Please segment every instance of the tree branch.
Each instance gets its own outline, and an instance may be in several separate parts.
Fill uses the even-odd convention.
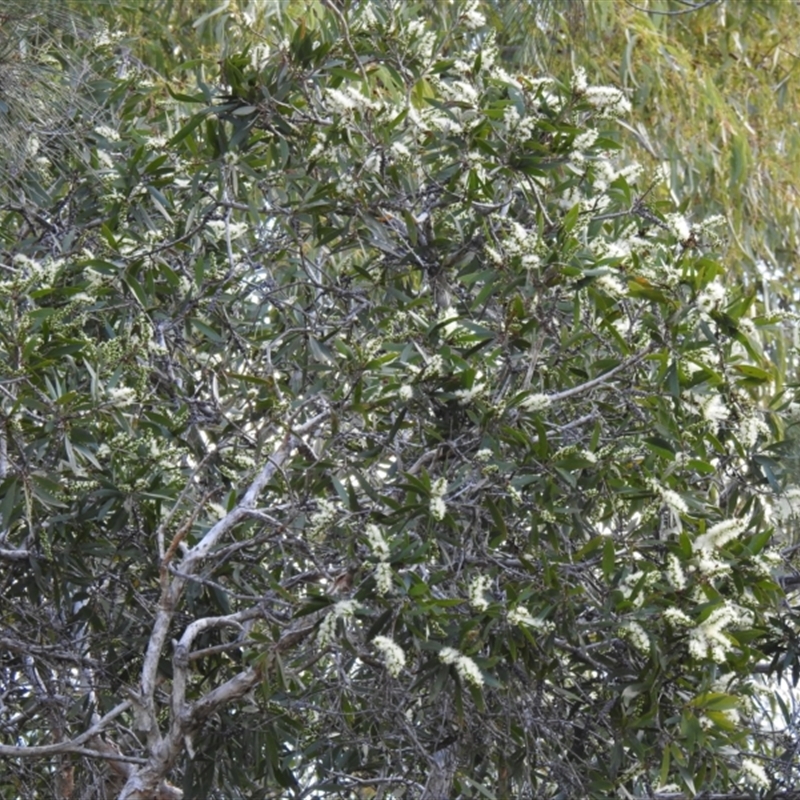
[[[591,389],[603,383],[619,372],[637,363],[642,360],[652,351],[648,348],[623,361],[615,367],[608,371],[584,383],[556,393],[545,395],[552,402],[557,402],[571,397]]]
[[[50,745],[32,746],[22,746],[0,745],[0,755],[10,757],[38,757],[57,754],[71,753],[101,758],[107,758],[106,754],[82,747],[83,744],[103,732],[110,722],[129,709],[132,705],[130,701],[124,701],[115,707],[83,733],[73,739]],[[131,761],[135,763],[145,763],[145,759],[134,759],[122,756],[115,756],[116,760]]]

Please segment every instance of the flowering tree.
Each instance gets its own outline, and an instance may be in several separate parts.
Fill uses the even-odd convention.
[[[94,65],[110,116],[55,166],[40,158],[7,190],[2,212],[0,500],[3,562],[0,748],[10,775],[3,797],[212,797],[682,797],[708,790],[741,794],[796,785],[791,710],[757,672],[786,666],[774,520],[793,516],[792,495],[780,498],[781,380],[768,358],[777,319],[725,280],[725,266],[715,259],[715,220],[696,225],[649,199],[655,177],[615,159],[617,122],[630,108],[620,89],[591,86],[579,70],[570,83],[504,70],[478,4],[424,7],[378,1],[343,10],[338,3],[311,5],[304,19],[217,12],[227,45],[215,84],[207,75],[218,59],[189,62],[195,88],[149,86],[135,67],[116,75],[114,43],[94,47]],[[787,716],[782,730],[768,724],[778,709]]]

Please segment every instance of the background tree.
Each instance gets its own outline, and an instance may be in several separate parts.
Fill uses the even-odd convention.
[[[794,281],[797,241],[797,131],[798,85],[795,79],[798,58],[794,46],[800,25],[798,5],[779,2],[744,3],[731,0],[690,4],[679,0],[595,3],[565,2],[544,5],[545,12],[529,3],[515,9],[499,3],[496,12],[505,57],[522,64],[538,57],[551,73],[565,75],[577,64],[585,67],[592,81],[616,83],[626,88],[634,113],[620,132],[620,141],[629,157],[654,170],[661,165],[669,172],[669,182],[657,190],[659,197],[669,197],[691,218],[721,213],[727,220],[724,248],[725,262],[745,280],[762,282],[774,306],[786,308],[795,304]]]
[[[713,220],[691,222],[658,197],[653,174],[620,156],[617,142],[630,102],[619,88],[593,85],[579,68],[567,83],[504,67],[483,10],[476,3],[438,7],[376,2],[362,5],[306,4],[256,19],[249,8],[210,8],[194,22],[201,39],[193,52],[188,25],[168,28],[170,81],[126,40],[86,43],[106,118],[58,163],[23,172],[5,192],[0,324],[3,559],[0,753],[8,762],[7,797],[421,797],[690,796],[700,791],[795,791],[794,741],[763,724],[783,701],[755,672],[782,631],[773,520],[794,513],[789,498],[780,503],[781,376],[764,351],[781,319],[751,290],[726,283]],[[137,16],[122,7],[112,31]],[[24,191],[31,180],[47,194]]]

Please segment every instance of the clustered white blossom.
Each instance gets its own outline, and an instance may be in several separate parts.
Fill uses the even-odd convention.
[[[240,237],[246,234],[251,229],[247,223],[221,220],[210,220],[206,222],[205,229],[217,238],[221,238],[227,235],[226,230],[227,229],[232,240]]]
[[[314,535],[327,528],[334,519],[336,514],[336,508],[334,503],[324,498],[317,499],[317,510],[311,516],[309,520],[309,535],[313,538]]]
[[[709,657],[718,663],[724,662],[732,643],[726,635],[724,629],[731,625],[749,621],[752,617],[751,612],[730,602],[726,601],[712,611],[708,618],[691,630],[689,638],[689,651],[692,656],[698,659]]]
[[[790,486],[779,496],[777,506],[777,516],[779,520],[785,522],[795,518],[800,517],[800,486]]]
[[[398,388],[397,392],[398,396],[403,402],[407,402],[411,400],[413,396],[413,387],[409,384],[404,384]]]
[[[509,233],[502,243],[507,254],[511,256],[519,256],[523,267],[527,269],[536,269],[542,261],[536,251],[540,245],[539,231],[534,229],[529,230],[516,221],[511,221]]]
[[[608,86],[588,86],[585,68],[579,67],[575,72],[571,83],[573,91],[577,94],[582,96],[605,117],[618,116],[630,112],[631,104],[623,91],[617,88]]]
[[[529,610],[521,604],[508,611],[508,622],[513,625],[520,625],[538,630],[547,633],[552,632],[555,628],[554,623],[550,620],[545,620],[539,617],[533,617]]]
[[[514,105],[510,105],[505,108],[503,120],[507,132],[512,141],[523,142],[531,139],[536,126],[537,120],[535,116],[522,116]]]
[[[652,489],[660,495],[662,502],[677,514],[688,514],[688,506],[683,498],[675,491],[659,484],[652,479],[650,482]]]
[[[484,247],[484,251],[489,258],[491,262],[498,266],[502,266],[504,262],[504,258],[502,254],[495,248],[485,243]]]
[[[430,502],[430,510],[431,516],[437,521],[443,520],[447,512],[446,504],[443,498],[447,491],[447,481],[445,477],[440,477],[431,485]]]
[[[425,377],[433,377],[441,375],[444,369],[444,362],[442,357],[438,352],[437,354],[432,355],[425,365],[423,371]]]
[[[477,0],[470,0],[461,11],[461,16],[464,26],[472,31],[485,25],[486,20],[483,14],[478,11],[478,4]]]
[[[356,191],[356,183],[352,174],[346,173],[342,173],[337,184],[337,192],[348,197],[354,196]]]
[[[394,140],[390,146],[390,151],[396,161],[405,161],[413,158],[412,154],[408,147],[400,140]]]
[[[436,36],[435,32],[429,29],[429,25],[425,21],[421,20],[413,20],[404,27],[401,32],[407,32],[410,39],[414,44],[418,53],[423,59],[430,60],[433,56],[436,50]]]
[[[408,122],[421,133],[426,133],[434,131],[448,135],[458,135],[463,133],[466,126],[457,113],[458,109],[453,109],[452,115],[434,108],[428,108],[420,111],[411,106],[408,110]]]
[[[612,324],[620,336],[627,342],[631,342],[641,335],[642,331],[642,326],[638,324],[638,321],[632,320],[628,315],[616,318]]]
[[[390,547],[377,525],[373,524],[367,525],[365,533],[370,547],[374,554],[382,560],[387,560],[390,553]]]
[[[664,619],[671,625],[674,627],[690,627],[694,625],[693,621],[686,613],[679,609],[674,607],[671,607],[664,610],[663,615]]]
[[[397,677],[405,666],[406,662],[406,656],[402,648],[390,638],[385,636],[377,636],[371,641],[381,653],[387,670],[393,677]]]
[[[471,607],[479,611],[484,611],[488,608],[489,604],[485,596],[491,586],[491,580],[488,576],[482,575],[478,575],[471,580],[469,586],[469,603]]]
[[[480,397],[485,391],[487,387],[485,383],[480,382],[476,380],[471,388],[456,390],[454,394],[458,400],[460,405],[465,406],[470,404],[476,397]]]
[[[551,397],[546,394],[534,393],[525,397],[519,405],[519,407],[525,410],[534,412],[543,410],[549,407],[552,402]]]
[[[707,316],[712,311],[720,307],[726,297],[726,292],[725,288],[722,284],[715,280],[707,285],[698,296],[696,301],[697,307],[703,316]]]
[[[694,541],[693,548],[696,552],[704,550],[711,551],[720,549],[730,541],[736,538],[743,533],[747,526],[747,521],[740,519],[730,519],[718,523],[713,526],[705,533],[701,535]]]
[[[262,43],[258,43],[250,49],[250,63],[252,68],[259,71],[263,69],[269,60],[270,54],[270,48],[268,44]]]
[[[327,139],[323,139],[315,144],[308,156],[308,160],[312,161],[316,159],[322,155],[326,150],[328,146]]]
[[[605,86],[596,86],[587,88],[584,94],[585,98],[593,107],[599,111],[602,117],[610,117],[621,116],[630,112],[632,107],[630,102],[622,90],[615,87]]]
[[[364,95],[356,86],[345,86],[341,89],[327,88],[325,92],[326,98],[326,107],[330,108],[334,113],[343,117],[351,117],[356,112],[377,111],[381,109],[381,104]]]
[[[780,553],[773,550],[765,550],[752,559],[752,566],[755,572],[764,577],[771,577],[776,569],[783,563],[783,558]]]
[[[613,298],[617,298],[628,295],[627,287],[612,273],[608,272],[597,277],[595,283],[601,289],[608,295]],[[624,320],[627,325],[631,325],[627,316],[619,319]]]
[[[633,621],[627,621],[622,628],[621,631],[640,652],[649,652],[650,648],[650,643],[648,635],[640,623]]]
[[[536,627],[536,622],[528,609],[520,605],[508,612],[508,622],[512,625],[523,625],[529,627]]]
[[[669,582],[675,590],[681,590],[685,588],[687,581],[686,575],[678,558],[675,554],[671,553],[667,556],[666,576]]]
[[[684,242],[690,238],[692,230],[690,224],[682,214],[678,213],[674,213],[665,215],[665,221],[670,230],[679,241]]]
[[[112,33],[107,26],[104,22],[92,38],[92,43],[95,48],[99,48],[113,44],[123,38],[124,34],[121,30]]]
[[[362,28],[368,30],[374,27],[378,24],[378,19],[371,4],[364,4],[361,8],[362,10],[360,16],[356,18],[355,28]]]
[[[641,587],[639,592],[632,601],[634,606],[638,607],[642,605],[645,597],[645,590],[657,580],[658,575],[655,571],[646,573],[641,570],[636,570],[627,575],[620,583],[618,588],[626,599],[631,599],[636,588],[641,583]]]
[[[461,326],[459,324],[459,315],[456,309],[452,307],[449,307],[440,311],[437,318],[437,323],[440,327],[441,333],[446,337],[451,337],[457,334]]]
[[[317,640],[320,646],[324,647],[331,643],[335,636],[337,622],[340,620],[346,620],[353,617],[357,608],[357,603],[353,600],[341,600],[334,605],[328,612],[320,624],[317,634]]]
[[[720,575],[724,576],[728,574],[730,570],[729,565],[724,561],[716,557],[711,550],[704,548],[698,551],[694,560],[694,566],[690,567],[690,571],[696,571],[707,578],[712,578]]]
[[[107,388],[106,393],[108,401],[111,405],[118,406],[124,406],[129,404],[136,399],[136,394],[135,390],[129,387],[115,387],[111,388]]]
[[[366,529],[366,535],[370,547],[373,552],[380,560],[375,569],[376,590],[379,596],[383,596],[391,592],[392,587],[393,575],[391,565],[388,560],[390,555],[390,546],[376,524],[369,524]]]
[[[599,132],[594,129],[590,129],[576,136],[572,144],[572,148],[571,157],[573,161],[581,161],[585,156],[585,151],[591,148],[594,144],[599,136]]]
[[[593,168],[595,177],[594,188],[596,192],[605,192],[615,180],[621,177],[631,184],[639,177],[643,170],[642,164],[636,162],[621,164],[608,158],[599,158],[594,164]],[[635,234],[639,231],[636,225],[630,224],[621,232],[620,237],[615,237],[616,241],[621,237],[628,242],[628,247],[633,244],[640,248],[652,245],[647,239]]]
[[[703,395],[695,392],[683,392],[682,399],[686,408],[692,413],[702,417],[709,424],[709,428],[716,434],[721,424],[730,417],[731,411],[720,394]],[[704,365],[689,361],[685,366],[691,375],[704,369]]]
[[[444,663],[450,665],[454,665],[459,676],[463,681],[471,683],[478,688],[483,685],[484,679],[479,667],[471,658],[463,654],[457,649],[449,647],[444,647],[439,653],[439,659]]]
[[[95,132],[101,136],[109,141],[120,141],[120,136],[118,131],[108,126],[104,125],[100,125],[95,128]]]
[[[743,758],[741,765],[741,773],[748,783],[756,787],[768,789],[771,785],[771,781],[762,764],[751,758]]]
[[[393,573],[391,565],[388,561],[380,561],[376,566],[375,571],[376,589],[378,596],[385,596],[391,592],[393,583]]]
[[[476,88],[468,80],[452,80],[454,81],[442,82],[439,87],[446,99],[465,104],[473,107],[478,105],[479,98],[479,94]]]
[[[98,150],[97,153],[98,160],[104,170],[109,171],[114,170],[114,162],[110,154],[103,150]],[[114,175],[109,173],[104,176],[104,183],[114,179]]]
[[[737,434],[738,441],[747,449],[753,448],[756,444],[760,435],[769,435],[769,428],[765,421],[755,413],[743,415],[739,423]]]
[[[575,69],[571,82],[571,89],[577,94],[581,94],[585,93],[588,87],[588,81],[586,71],[582,66]]]
[[[730,410],[725,404],[720,394],[714,394],[700,402],[700,407],[703,418],[711,424],[712,429],[716,432],[720,423],[727,419],[730,414]]]

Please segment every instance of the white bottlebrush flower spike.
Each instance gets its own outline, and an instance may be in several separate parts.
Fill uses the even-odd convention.
[[[635,621],[629,621],[623,626],[622,631],[638,651],[645,653],[649,652],[650,648],[650,641],[647,633],[642,625]]]
[[[489,607],[489,603],[485,596],[491,586],[491,580],[488,576],[478,575],[471,580],[469,586],[469,602],[471,607],[479,611],[484,611]]]
[[[732,519],[720,522],[711,527],[707,532],[698,537],[694,542],[693,547],[696,552],[703,550],[710,551],[724,547],[725,544],[741,535],[747,527],[747,521],[739,519]]]
[[[730,410],[722,397],[718,393],[711,396],[702,400],[700,406],[702,415],[705,420],[711,423],[712,428],[715,432],[719,429],[719,424],[730,417]]]
[[[687,578],[680,561],[675,554],[671,553],[667,556],[666,577],[675,590],[681,590],[685,588],[687,582]]]
[[[384,596],[388,594],[392,591],[393,577],[393,572],[390,562],[382,561],[376,565],[375,571],[376,589],[379,596]]]
[[[390,554],[390,547],[378,526],[372,523],[367,525],[365,533],[370,547],[372,551],[379,559],[384,560],[388,559]]]
[[[693,621],[686,613],[675,607],[664,609],[663,616],[672,627],[689,627],[694,625]]]
[[[741,772],[746,781],[751,785],[760,789],[769,789],[772,784],[762,763],[752,758],[743,758],[741,765]]]
[[[439,657],[442,662],[449,665],[454,665],[459,676],[464,681],[479,687],[484,684],[484,679],[479,667],[473,660],[456,649],[449,647],[444,647],[439,653]]]
[[[548,395],[539,393],[527,395],[519,405],[519,407],[527,411],[538,411],[546,409],[551,405],[552,401]]]
[[[684,499],[675,491],[667,487],[661,485],[652,480],[651,484],[656,492],[660,495],[662,502],[672,510],[676,514],[687,514],[689,509]]]
[[[666,222],[671,231],[679,241],[684,242],[690,238],[691,234],[691,227],[685,217],[681,214],[677,213],[673,213],[665,216]]]
[[[406,656],[404,651],[395,641],[388,637],[384,636],[376,636],[372,641],[373,645],[381,652],[387,671],[394,677],[398,676],[406,664]]]
[[[317,634],[317,640],[320,647],[324,647],[332,643],[335,637],[337,622],[340,620],[346,620],[353,617],[357,609],[357,603],[353,600],[341,600],[334,605],[327,613],[320,624]]]
[[[690,631],[689,644],[689,652],[694,658],[702,660],[708,658],[720,663],[725,661],[730,650],[735,646],[732,640],[725,634],[725,629],[734,626],[750,624],[752,615],[748,610],[735,605],[729,601],[725,602],[713,610],[705,621],[697,625]]]
[[[533,617],[528,609],[521,605],[519,605],[508,612],[508,622],[512,625],[519,625],[534,628],[540,627],[540,622]]]
[[[443,497],[447,490],[448,484],[446,478],[442,477],[433,482],[431,487],[430,502],[430,511],[431,515],[435,520],[439,521],[443,519],[447,513],[447,507]]]

